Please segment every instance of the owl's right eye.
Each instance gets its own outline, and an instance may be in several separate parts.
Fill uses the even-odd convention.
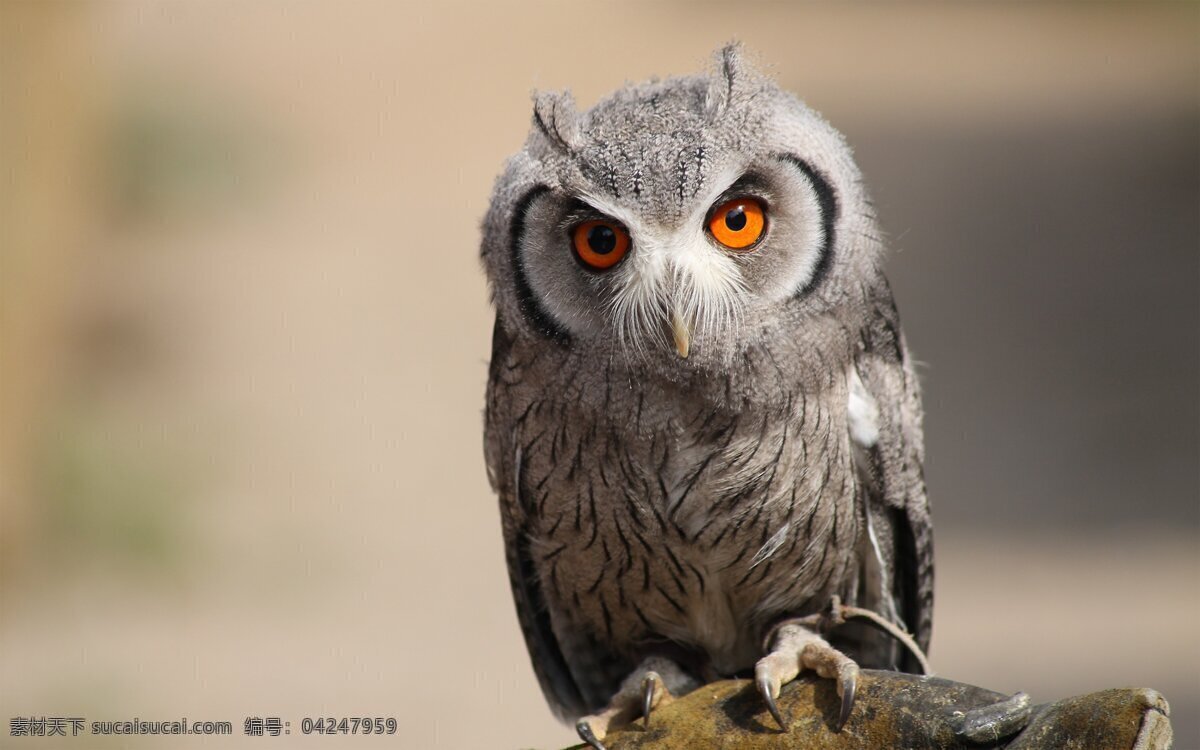
[[[572,242],[577,257],[585,267],[597,271],[609,269],[622,260],[629,250],[630,238],[627,231],[615,222],[604,220],[589,220],[578,225],[572,231]]]

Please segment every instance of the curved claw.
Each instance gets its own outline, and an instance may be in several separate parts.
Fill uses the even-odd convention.
[[[575,725],[578,736],[594,750],[608,750],[603,744],[595,735],[589,723],[585,720],[581,719]]]
[[[756,684],[761,695],[768,709],[772,716],[784,732],[788,732],[788,725],[778,707],[773,691],[771,680],[767,676],[763,676],[756,679]]]
[[[837,729],[839,733],[846,723],[851,713],[855,701],[857,685],[857,669],[850,670],[839,678],[838,691],[841,697],[841,705]]]
[[[648,672],[644,678],[643,683],[643,700],[642,704],[643,716],[643,728],[648,730],[651,712],[654,706],[654,701],[656,690],[661,679],[657,673],[653,672]]]

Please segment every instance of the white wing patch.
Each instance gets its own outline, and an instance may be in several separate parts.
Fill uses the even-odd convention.
[[[877,404],[862,382],[856,369],[852,366],[849,371],[849,388],[848,403],[849,431],[853,441],[865,448],[872,448],[879,439],[879,414]]]

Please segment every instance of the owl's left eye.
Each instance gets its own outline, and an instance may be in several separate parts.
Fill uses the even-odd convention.
[[[708,221],[708,229],[712,236],[725,247],[735,251],[746,252],[752,249],[762,236],[766,226],[765,210],[761,202],[754,198],[744,197],[724,202],[713,209]]]
[[[615,222],[604,220],[589,220],[578,225],[572,231],[572,241],[577,257],[589,269],[599,271],[614,267],[629,251],[630,239],[628,232]]]

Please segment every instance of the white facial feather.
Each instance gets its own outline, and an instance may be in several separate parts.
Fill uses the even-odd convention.
[[[597,210],[622,222],[630,232],[633,244],[630,259],[617,270],[621,281],[610,305],[611,320],[618,340],[629,351],[643,353],[650,342],[656,342],[666,335],[666,325],[674,311],[692,328],[694,340],[702,345],[704,339],[719,336],[736,336],[741,313],[745,288],[737,263],[726,253],[715,247],[703,231],[708,207],[737,178],[734,173],[724,178],[694,213],[678,226],[671,227],[648,223],[632,212],[598,195],[582,195],[583,200]]]

